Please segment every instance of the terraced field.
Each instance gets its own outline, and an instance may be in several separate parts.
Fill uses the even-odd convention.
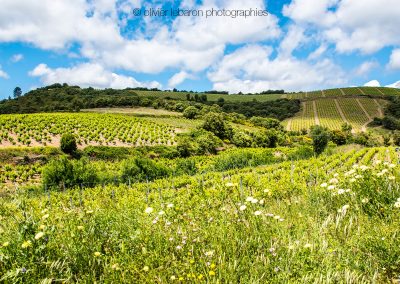
[[[301,111],[293,118],[283,122],[287,130],[299,131],[303,129],[308,129],[312,126],[318,124],[329,128],[330,129],[340,129],[342,124],[346,122],[352,125],[355,132],[366,131],[366,125],[373,120],[374,117],[383,117],[383,108],[387,102],[386,100],[362,97],[358,98],[354,97],[344,97],[330,98],[326,97],[308,101],[302,102]],[[315,112],[313,105],[316,107]]]

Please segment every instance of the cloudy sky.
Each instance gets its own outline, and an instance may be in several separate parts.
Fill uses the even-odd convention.
[[[8,97],[16,85],[22,87],[23,91],[57,82],[83,86],[122,88],[139,86],[193,90],[226,90],[232,92],[258,92],[268,89],[284,89],[290,91],[311,90],[341,86],[363,85],[375,79],[383,86],[394,84],[400,80],[400,8],[398,0],[213,0],[198,1],[190,0],[176,1],[106,0],[0,0],[0,98]],[[207,12],[211,9],[232,11],[253,9],[268,10],[269,16],[232,17],[228,16],[171,16],[169,11],[179,9]],[[161,9],[168,12],[166,16],[144,16],[151,9]],[[140,15],[135,14],[134,9],[140,9]]]

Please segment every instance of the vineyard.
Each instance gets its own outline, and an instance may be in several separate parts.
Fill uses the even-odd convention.
[[[400,189],[396,181],[400,176],[397,164],[398,158],[394,148],[366,148],[359,150],[352,149],[305,160],[292,161],[287,158],[272,164],[172,177],[151,182],[101,186],[57,192],[28,191],[22,190],[2,198],[0,205],[0,256],[2,261],[0,267],[0,282],[39,283],[61,282],[170,283],[196,282],[203,283],[281,283],[285,282],[314,283],[387,283],[395,281],[400,276],[400,241],[398,229],[400,222]],[[208,163],[202,157],[196,163]]]
[[[175,129],[165,124],[161,124],[125,115],[109,114],[71,114],[61,113],[59,114],[40,114],[18,115],[4,115],[0,116],[0,146],[43,146],[50,145],[59,146],[60,136],[64,133],[72,133],[76,135],[78,139],[78,144],[82,146],[91,145],[128,146],[151,145],[173,145],[175,142]]]
[[[288,130],[299,131],[303,129],[308,129],[312,126],[318,124],[329,128],[330,129],[340,129],[343,123],[347,122],[352,125],[355,132],[366,131],[367,124],[372,121],[374,117],[383,117],[383,108],[387,102],[385,100],[361,97],[360,98],[346,97],[342,98],[321,98],[316,100],[306,101],[302,102],[302,109],[296,116],[291,119],[285,121],[284,124]]]

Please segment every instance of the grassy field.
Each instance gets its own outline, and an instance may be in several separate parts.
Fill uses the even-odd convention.
[[[170,117],[178,117],[182,116],[182,113],[170,111],[163,109],[158,109],[142,107],[137,107],[135,108],[103,108],[89,109],[85,109],[81,110],[81,112],[98,113],[108,113],[127,114],[137,116],[153,116],[157,117],[161,116]]]
[[[210,172],[191,176],[183,175],[142,183],[99,186],[90,189],[44,192],[40,189],[23,190],[3,196],[0,201],[0,283],[50,283],[54,282],[73,283],[195,283],[395,283],[400,276],[400,241],[398,228],[400,224],[400,201],[398,158],[393,148],[366,148],[297,161],[280,160],[272,164]],[[196,162],[201,163],[200,156]]]

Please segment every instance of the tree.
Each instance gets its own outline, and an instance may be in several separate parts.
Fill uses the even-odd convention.
[[[327,129],[323,127],[319,126],[315,126],[311,128],[311,137],[313,141],[313,145],[314,151],[316,155],[320,155],[326,148],[328,144],[329,140],[329,133]]]
[[[204,118],[205,120],[202,126],[202,128],[213,133],[219,138],[222,139],[230,139],[232,136],[232,130],[231,126],[226,123],[225,122],[223,116],[220,114],[212,112],[209,112]]]
[[[183,116],[188,119],[194,119],[198,114],[198,109],[196,107],[190,106],[186,108],[183,113]]]
[[[399,146],[400,146],[400,131],[394,131],[393,137],[393,141],[394,145]]]
[[[13,92],[14,99],[15,98],[19,98],[22,94],[22,89],[20,87],[16,87]]]
[[[346,133],[350,134],[352,130],[352,126],[348,123],[343,123],[341,127],[341,130]]]
[[[60,147],[62,152],[72,155],[76,153],[77,149],[77,145],[75,137],[73,134],[67,133],[62,136],[61,139]]]
[[[333,142],[337,145],[345,145],[347,141],[347,136],[345,132],[343,131],[337,130],[333,130],[331,133],[331,138],[332,142]]]

